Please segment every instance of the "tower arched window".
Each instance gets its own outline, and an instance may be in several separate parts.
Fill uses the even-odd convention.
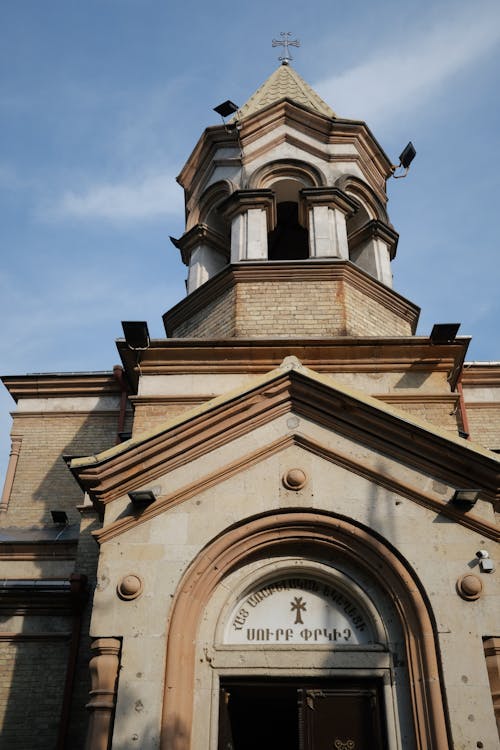
[[[275,195],[276,205],[276,226],[268,233],[268,260],[294,260],[305,259],[309,257],[309,240],[308,231],[301,222],[300,211],[299,192],[303,185],[295,179],[282,179],[273,183],[271,187]]]

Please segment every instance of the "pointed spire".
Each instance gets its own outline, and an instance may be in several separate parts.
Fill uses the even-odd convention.
[[[335,113],[289,64],[281,64],[240,109],[236,116],[240,120],[274,103],[286,98],[294,101],[310,110],[331,118],[336,118]]]

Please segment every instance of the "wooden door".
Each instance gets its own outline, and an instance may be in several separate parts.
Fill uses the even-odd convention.
[[[384,750],[382,717],[381,712],[380,687],[375,681],[314,682],[310,681],[269,681],[227,681],[220,693],[219,716],[219,739],[218,750]]]
[[[383,750],[382,724],[377,686],[365,687],[354,685],[348,688],[316,689],[299,689],[299,724],[300,750]]]

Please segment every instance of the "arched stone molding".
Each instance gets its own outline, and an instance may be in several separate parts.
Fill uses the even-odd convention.
[[[236,185],[229,179],[217,181],[205,190],[197,202],[196,206],[191,215],[193,224],[200,223],[204,223],[212,229],[222,235],[229,234],[228,229],[225,225],[223,214],[219,210],[222,203],[225,200],[237,189]]]
[[[191,293],[215,275],[230,261],[230,228],[223,214],[219,209],[223,201],[227,199],[234,190],[234,184],[229,180],[221,180],[209,187],[195,204],[193,209],[189,212],[184,235],[178,240],[171,238],[174,245],[180,250],[183,261],[188,267],[187,292]]]
[[[345,192],[357,201],[360,205],[364,207],[370,220],[375,219],[385,223],[389,223],[389,218],[385,206],[370,185],[355,175],[348,174],[344,174],[335,181],[335,187]]]
[[[348,253],[350,260],[386,285],[392,288],[392,273],[390,264],[395,255],[399,236],[390,223],[385,207],[371,187],[362,180],[353,175],[344,175],[336,181],[336,186],[357,203],[357,210],[351,213],[346,222],[347,233]]]
[[[325,175],[319,168],[301,160],[288,159],[286,160],[278,160],[269,162],[255,170],[248,178],[248,187],[251,189],[270,189],[274,183],[283,180],[293,180],[300,184],[300,188],[313,187],[323,187],[327,185],[327,180]]]
[[[302,189],[322,188],[327,185],[327,178],[319,168],[301,160],[290,159],[285,161],[281,160],[272,161],[257,169],[249,178],[249,186],[256,188],[272,190],[276,207],[270,231],[276,229],[276,220],[280,212],[280,205],[296,203],[296,215],[299,226],[305,230],[309,230],[309,216],[308,208],[302,196]],[[305,236],[305,242],[304,255],[299,257],[309,257],[315,254],[310,252],[310,243]],[[273,254],[268,252],[268,258]]]
[[[162,750],[191,750],[191,731],[193,716],[195,660],[195,644],[200,621],[215,590],[231,573],[249,562],[266,559],[272,556],[337,558],[347,560],[370,573],[394,607],[403,632],[415,735],[415,746],[418,750],[445,749],[450,746],[447,733],[433,624],[423,594],[411,570],[390,547],[366,529],[342,518],[322,513],[286,510],[249,520],[226,532],[205,547],[186,572],[175,594],[168,626],[167,655],[161,739]]]

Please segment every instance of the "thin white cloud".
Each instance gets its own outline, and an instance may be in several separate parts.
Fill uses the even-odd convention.
[[[96,219],[116,222],[145,221],[168,215],[182,215],[183,209],[182,191],[171,174],[149,174],[142,177],[122,182],[97,184],[84,191],[67,190],[49,211],[49,217],[56,218]]]
[[[397,114],[407,111],[413,111],[428,101],[450,77],[477,61],[500,42],[500,4],[487,2],[462,6],[452,4],[442,11],[447,13],[410,36],[403,34],[388,46],[386,42],[372,57],[339,75],[326,78],[315,84],[314,88],[328,101],[332,102],[337,112],[344,117],[361,117],[375,124],[386,123]]]

